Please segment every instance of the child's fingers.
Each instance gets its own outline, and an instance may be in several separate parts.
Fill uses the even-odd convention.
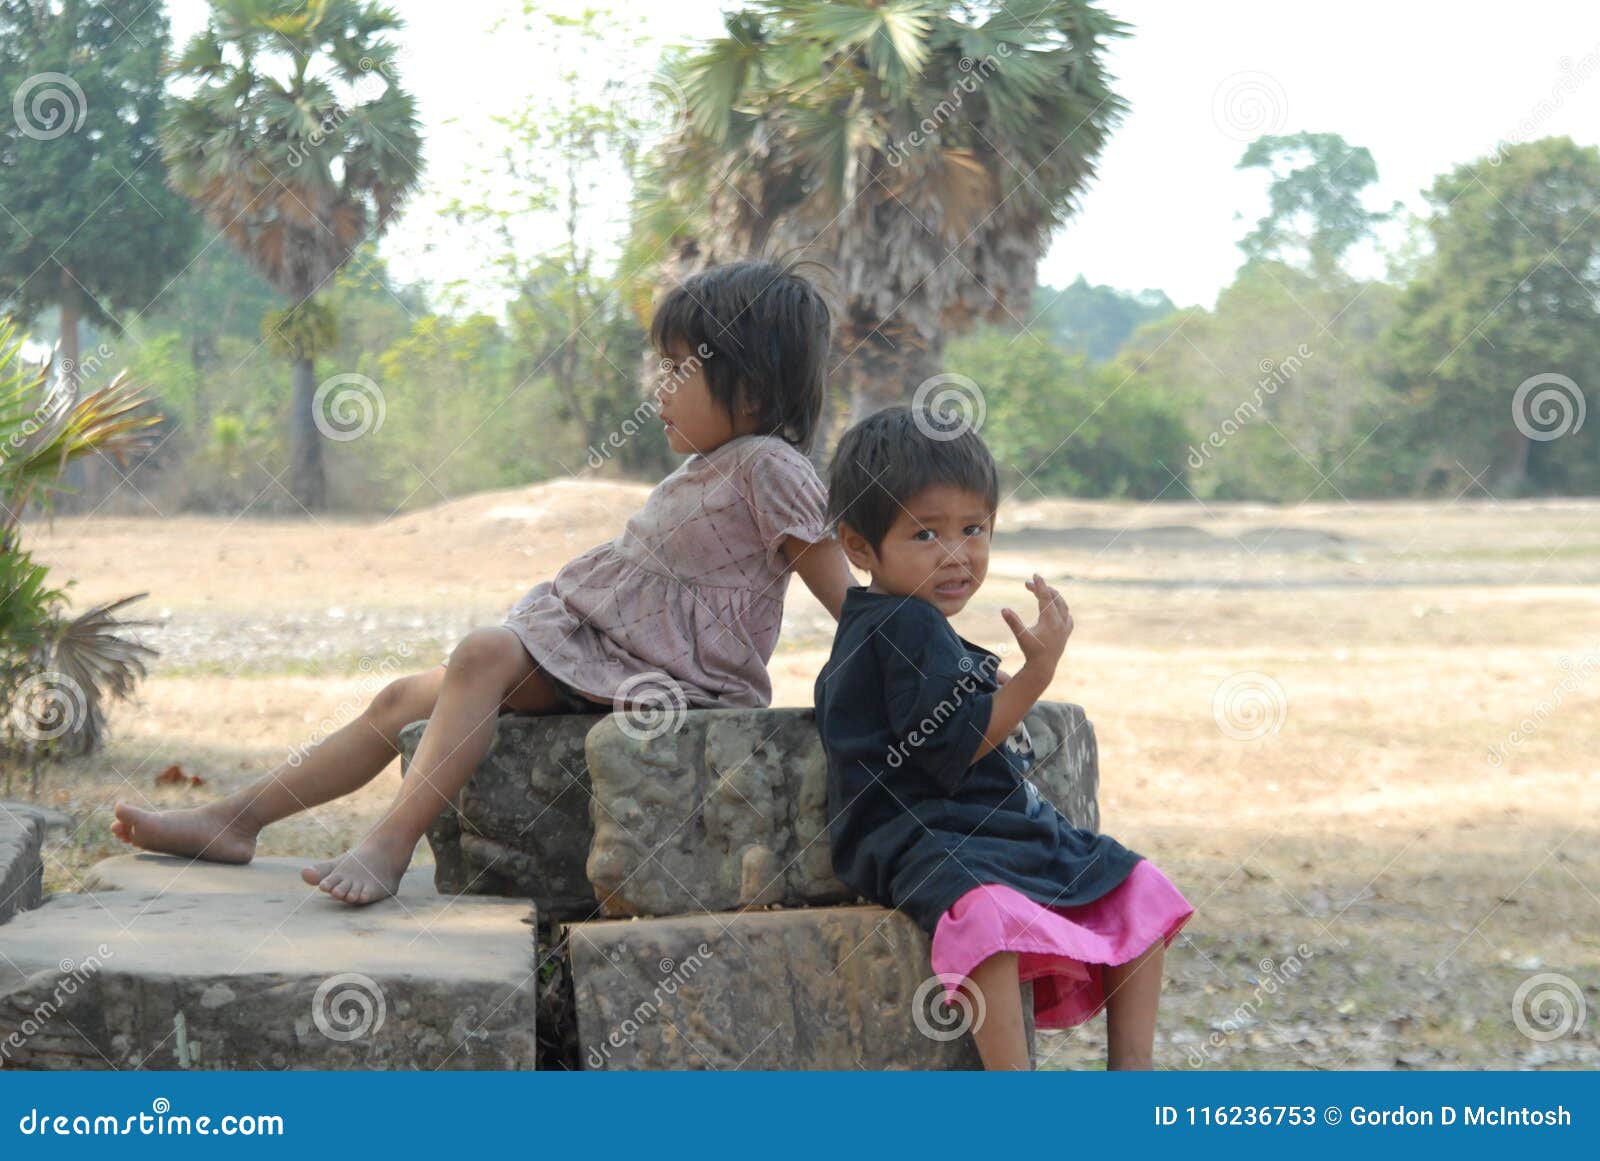
[[[1011,608],[1002,608],[1001,613],[1002,617],[1013,634],[1020,641],[1026,632],[1026,628],[1018,615]]]

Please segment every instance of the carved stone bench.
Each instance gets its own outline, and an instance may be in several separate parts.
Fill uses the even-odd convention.
[[[683,711],[660,728],[642,729],[620,714],[499,717],[490,754],[428,834],[440,893],[510,895],[533,900],[540,914],[562,923],[562,965],[572,982],[580,1066],[598,1068],[784,1067],[788,1068],[977,1067],[976,1049],[940,1006],[924,934],[902,914],[854,904],[853,894],[832,875],[826,824],[826,765],[811,709],[733,709]],[[1097,744],[1080,706],[1040,702],[1026,718],[1037,759],[1031,779],[1076,825],[1097,829]],[[426,722],[415,722],[401,733],[402,764],[408,770]]]

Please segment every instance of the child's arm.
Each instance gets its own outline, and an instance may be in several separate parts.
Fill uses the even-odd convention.
[[[847,588],[857,583],[836,537],[812,543],[791,535],[784,542],[783,551],[786,558],[809,589],[837,621],[839,617]]]
[[[1023,719],[1049,685],[1073,628],[1073,622],[1067,605],[1059,593],[1036,573],[1025,585],[1038,598],[1039,620],[1031,627],[1026,627],[1011,608],[1002,609],[1002,615],[1017,640],[1026,661],[1022,668],[1001,685],[993,697],[989,721],[981,742],[972,758],[973,763],[1002,743]]]

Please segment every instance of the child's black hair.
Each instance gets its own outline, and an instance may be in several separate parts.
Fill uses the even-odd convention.
[[[803,451],[809,451],[823,411],[832,322],[827,304],[813,285],[793,270],[800,262],[779,262],[757,259],[718,265],[689,277],[669,292],[653,315],[649,341],[664,356],[678,343],[701,360],[712,398],[731,415],[738,414],[740,394],[757,406],[758,432],[780,436]]]
[[[991,514],[998,506],[998,474],[993,456],[975,429],[964,423],[954,423],[931,410],[901,405],[884,409],[858,422],[842,435],[829,468],[827,517],[830,527],[844,523],[865,537],[877,552],[894,521],[911,499],[927,487],[943,484],[959,487],[984,498]]]

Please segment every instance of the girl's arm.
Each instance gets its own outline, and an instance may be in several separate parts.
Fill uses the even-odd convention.
[[[785,557],[813,594],[835,619],[839,618],[846,590],[857,582],[836,537],[811,543],[791,535],[784,542],[783,550]]]

